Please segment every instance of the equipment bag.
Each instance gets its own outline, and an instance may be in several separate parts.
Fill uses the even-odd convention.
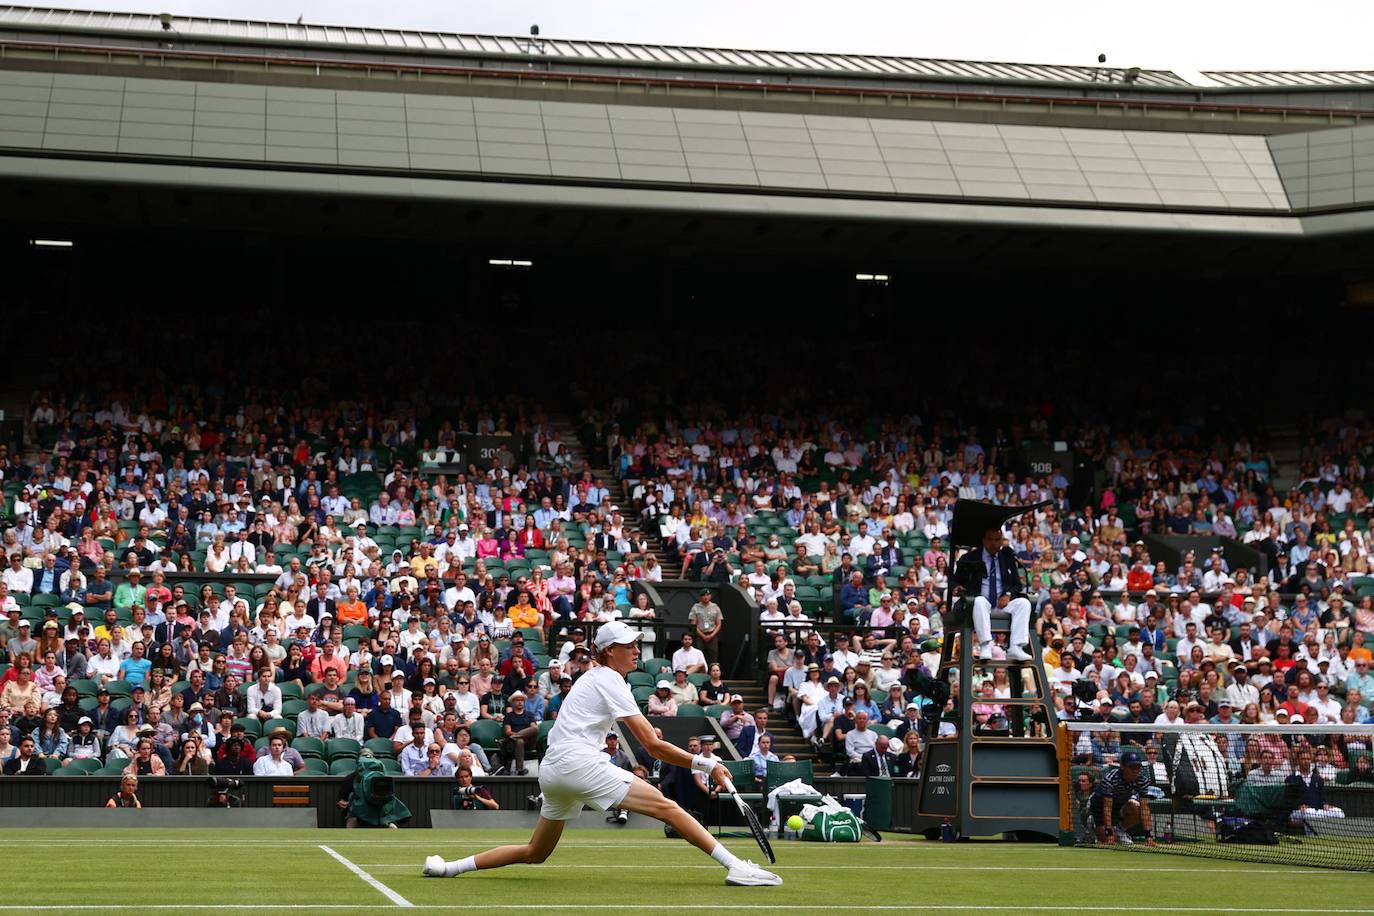
[[[801,833],[801,839],[828,842],[859,842],[861,833],[858,818],[851,810],[818,809],[814,813]]]

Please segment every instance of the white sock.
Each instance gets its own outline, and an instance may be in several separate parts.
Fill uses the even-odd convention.
[[[446,874],[451,877],[476,870],[475,856],[468,856],[467,858],[446,863]]]
[[[741,860],[721,844],[717,843],[711,853],[711,857],[728,869],[733,868],[737,865],[741,864]]]

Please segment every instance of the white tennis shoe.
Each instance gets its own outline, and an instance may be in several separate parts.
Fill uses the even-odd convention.
[[[446,861],[440,855],[431,855],[425,859],[423,870],[423,875],[427,877],[448,877]]]
[[[781,877],[765,870],[751,862],[746,860],[729,869],[725,884],[735,886],[777,886],[782,884]]]

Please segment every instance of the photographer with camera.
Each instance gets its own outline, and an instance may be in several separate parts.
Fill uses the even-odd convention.
[[[457,786],[453,793],[453,810],[499,810],[499,805],[486,787],[473,785],[473,772],[469,767],[463,766],[457,769],[455,776]]]

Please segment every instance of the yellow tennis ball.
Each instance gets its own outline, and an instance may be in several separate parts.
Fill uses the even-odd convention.
[[[800,832],[804,827],[804,820],[798,815],[792,815],[787,822],[787,827],[792,830]]]

